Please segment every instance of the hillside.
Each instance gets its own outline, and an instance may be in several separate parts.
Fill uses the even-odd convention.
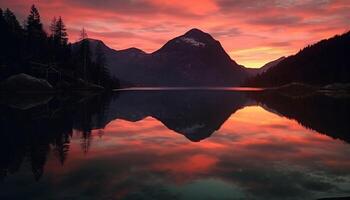
[[[335,36],[329,39],[323,40],[313,45],[306,47],[295,55],[288,57],[276,65],[276,66],[257,76],[248,80],[245,85],[256,86],[278,86],[294,82],[299,82],[314,85],[325,85],[335,83],[350,83],[350,31],[344,34]]]
[[[282,56],[284,57],[281,57],[275,60],[269,62],[262,66],[263,67],[257,68],[246,68],[246,70],[250,76],[257,76],[255,75],[260,74],[267,71],[269,69],[275,66],[285,59],[286,57]]]

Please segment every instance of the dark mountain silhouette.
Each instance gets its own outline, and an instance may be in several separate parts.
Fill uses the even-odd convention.
[[[219,41],[215,40],[212,36],[197,29],[192,29],[185,34],[171,40],[158,50],[150,54],[148,54],[138,49],[134,48],[118,51],[111,49],[98,40],[90,40],[94,47],[98,43],[102,43],[103,48],[107,58],[107,62],[109,67],[109,71],[120,79],[122,83],[125,82],[140,86],[232,86],[240,84],[248,75],[244,67],[239,65],[231,59],[222,47]],[[78,46],[79,43],[72,45]]]
[[[256,86],[278,86],[293,82],[300,82],[315,85],[325,85],[335,83],[350,83],[350,31],[342,35],[338,35],[329,39],[321,41],[305,48],[295,55],[286,58],[274,67],[259,75],[247,81],[247,85]]]
[[[231,59],[222,47],[221,44],[208,34],[196,29],[192,29],[182,36],[172,39],[156,52],[152,53],[149,59],[149,67],[155,67],[159,74],[162,74],[162,77],[166,77],[165,81],[170,85],[178,85],[178,81],[182,85],[211,86],[230,86],[239,84],[245,79],[247,75],[244,68]]]
[[[260,72],[264,72],[280,63],[282,61],[287,57],[284,56],[282,57],[281,57],[273,61],[269,62],[260,68],[259,67]]]
[[[129,69],[125,66],[131,64],[136,61],[140,58],[147,54],[146,53],[139,49],[135,48],[130,48],[122,50],[115,50],[108,47],[103,41],[89,38],[88,40],[90,44],[91,53],[94,55],[93,59],[97,59],[95,58],[96,52],[96,48],[100,43],[102,51],[105,55],[108,62],[109,68],[113,74],[118,74],[118,71],[114,71],[114,68],[110,66],[119,66],[123,68],[123,70],[127,70]],[[73,46],[73,50],[77,49],[81,44],[81,40],[80,42],[74,43]]]
[[[106,64],[108,69],[112,76],[117,77],[123,85],[131,85],[130,77],[135,77],[133,76],[140,77],[142,72],[134,69],[139,65],[141,58],[145,57],[148,54],[137,48],[130,48],[122,50],[116,50],[112,49],[106,45],[103,41],[89,38],[88,40],[89,42],[92,55],[94,61],[96,58],[96,48],[99,44],[102,52],[106,59]],[[73,51],[77,51],[81,45],[82,41],[72,44]]]
[[[258,74],[260,74],[267,71],[269,69],[275,66],[285,59],[286,57],[282,56],[284,57],[281,57],[277,59],[267,63],[261,67],[259,68],[246,68],[246,69],[250,76],[254,76]]]

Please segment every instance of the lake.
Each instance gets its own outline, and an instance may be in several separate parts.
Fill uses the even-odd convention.
[[[350,125],[349,121],[350,101],[348,97],[318,93],[311,95],[298,96],[255,90],[218,88],[207,90],[195,88],[187,89],[179,88],[172,90],[168,88],[159,89],[149,88],[145,90],[137,88],[132,90],[119,91],[107,95],[91,94],[51,96],[8,96],[2,98],[0,109],[1,113],[0,124],[1,128],[0,199],[128,199],[176,199],[180,200],[195,199],[207,200],[226,199],[319,199],[333,197],[350,197]]]

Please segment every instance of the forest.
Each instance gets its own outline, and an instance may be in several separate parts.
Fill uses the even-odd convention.
[[[264,87],[279,86],[295,82],[318,86],[324,86],[330,84],[338,83],[343,84],[350,83],[350,61],[349,57],[350,47],[350,31],[341,35],[337,35],[331,38],[320,41],[315,44],[307,46],[296,54],[288,57],[276,65],[265,72],[251,78],[246,81],[245,85],[252,86]]]
[[[19,22],[15,14],[9,9],[0,9],[0,43],[2,44],[0,50],[0,81],[17,74],[25,74],[48,81],[55,89],[61,89],[65,90],[82,88],[85,89],[89,86],[94,86],[94,88],[100,88],[109,89],[118,87],[119,83],[117,78],[111,76],[106,65],[106,59],[100,45],[96,45],[95,55],[92,54],[86,29],[82,28],[77,46],[70,43],[68,38],[67,29],[61,16],[52,18],[48,31],[45,30],[39,11],[35,5],[32,5],[29,13],[23,24]]]

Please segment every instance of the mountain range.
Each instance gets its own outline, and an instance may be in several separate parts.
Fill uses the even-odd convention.
[[[115,50],[108,47],[100,40],[89,39],[92,53],[94,54],[95,47],[100,44],[106,57],[108,68],[111,74],[119,79],[122,87],[129,86],[204,86],[239,86],[243,84],[251,86],[277,86],[294,82],[300,82],[317,85],[323,85],[338,82],[350,82],[349,69],[350,62],[348,58],[350,54],[350,32],[345,34],[321,41],[305,48],[295,55],[287,57],[282,57],[270,62],[258,69],[247,68],[239,64],[231,58],[225,51],[219,41],[215,40],[211,35],[198,29],[192,29],[184,34],[169,41],[158,50],[152,53],[148,53],[136,48],[131,48],[123,50]],[[79,45],[79,43],[74,43],[73,47]]]
[[[236,63],[224,50],[219,41],[215,40],[212,36],[198,29],[192,29],[183,35],[175,38],[169,41],[162,47],[158,50],[152,53],[148,53],[136,48],[132,48],[118,51],[110,48],[101,41],[97,40],[89,39],[92,53],[99,42],[106,57],[107,63],[110,72],[121,80],[122,85],[145,86],[233,86],[241,84],[249,75],[245,67]],[[79,45],[79,43],[74,43],[73,45]]]

